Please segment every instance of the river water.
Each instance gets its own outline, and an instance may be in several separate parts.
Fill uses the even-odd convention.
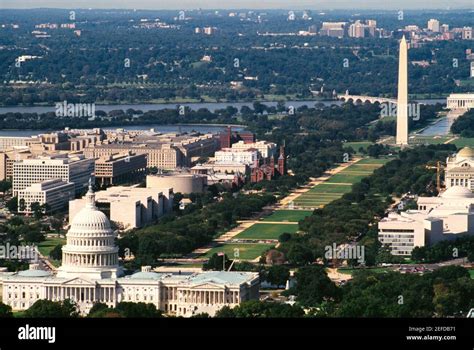
[[[146,112],[152,110],[175,109],[179,106],[186,106],[193,110],[197,110],[201,108],[205,108],[212,112],[219,109],[224,109],[229,106],[234,106],[240,110],[243,106],[252,107],[253,103],[251,102],[229,102],[215,103],[209,102],[207,103],[187,103],[179,104],[175,103],[161,104],[132,104],[96,105],[94,109],[108,112],[114,110],[126,110],[130,108]],[[0,107],[0,114],[11,112],[30,113],[38,113],[55,112],[55,106],[13,106],[11,107]],[[287,107],[292,106],[296,108],[306,105],[312,107],[316,104],[321,103],[326,106],[335,105],[340,105],[344,102],[337,100],[327,100],[323,101],[315,100],[301,100],[297,101],[286,101],[285,104]],[[431,99],[427,100],[418,100],[419,103],[426,104],[446,103],[446,99]],[[276,106],[278,102],[261,102],[268,106]]]
[[[223,102],[221,103],[190,103],[178,104],[174,103],[162,104],[149,104],[97,105],[95,106],[96,110],[101,110],[107,112],[114,110],[126,110],[130,108],[145,112],[153,110],[174,109],[181,105],[188,107],[193,110],[197,110],[201,108],[205,108],[212,112],[220,109],[224,109],[229,106],[233,106],[240,110],[243,106],[252,107],[253,103],[249,102]],[[203,133],[211,132],[216,133],[223,130],[226,126],[210,125],[137,125],[133,126],[124,126],[127,130],[148,130],[152,128],[160,132],[176,132],[180,131],[184,132],[197,131]],[[11,107],[0,107],[0,114],[9,113],[40,113],[55,112],[55,106],[13,106]],[[344,102],[336,100],[323,101],[315,100],[302,100],[298,101],[285,101],[287,107],[292,106],[296,108],[306,105],[312,107],[317,104],[321,103],[326,106],[335,105],[340,105]],[[0,130],[0,136],[24,137],[29,136],[36,135],[47,132],[51,132],[51,130]],[[419,103],[427,104],[446,103],[445,99],[433,99],[429,100],[418,100]],[[276,106],[278,102],[261,102],[268,106]],[[123,126],[115,126],[104,129],[111,130],[121,128]],[[243,128],[235,127],[234,130],[240,130]]]
[[[114,110],[125,110],[129,109],[140,110],[144,112],[154,110],[175,109],[179,106],[184,106],[189,108],[192,110],[197,110],[203,108],[207,109],[212,112],[231,106],[238,108],[239,110],[244,106],[252,108],[253,104],[252,102],[230,102],[214,103],[210,102],[208,103],[184,103],[180,104],[176,103],[158,104],[133,104],[95,105],[95,109],[107,112]],[[38,113],[55,112],[55,106],[13,106],[11,107],[0,107],[0,114],[11,112],[30,113]],[[292,106],[296,108],[305,105],[313,107],[317,103],[322,103],[327,106],[334,104],[337,105],[341,105],[343,101],[328,101],[303,100],[299,101],[290,101],[286,102],[286,106]],[[261,102],[268,106],[276,106],[278,102]]]

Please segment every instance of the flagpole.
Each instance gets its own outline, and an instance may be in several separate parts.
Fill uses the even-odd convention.
[[[225,271],[225,252],[223,255],[223,271]]]

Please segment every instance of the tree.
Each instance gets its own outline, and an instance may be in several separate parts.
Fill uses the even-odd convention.
[[[51,206],[47,203],[43,203],[41,206],[41,211],[42,215],[46,214],[46,213],[50,212],[51,208]]]
[[[13,316],[12,310],[11,306],[5,304],[1,302],[0,303],[0,318],[12,318]]]
[[[11,181],[3,180],[1,181],[0,182],[0,192],[4,192],[4,193],[10,189],[11,189],[12,185],[12,183]]]
[[[433,299],[433,286],[428,275],[424,276],[412,274],[403,274],[396,272],[380,273],[362,270],[354,274],[351,282],[341,287],[342,295],[342,299],[338,306],[333,316],[342,317],[432,317],[434,309],[432,301]]]
[[[95,317],[94,315],[99,312],[101,312],[109,309],[107,305],[104,303],[96,302],[98,303],[94,303],[87,316],[88,317]]]
[[[434,307],[436,312],[438,316],[445,317],[455,315],[463,311],[463,294],[464,294],[457,283],[438,283],[433,286],[434,295],[433,300]]]
[[[286,283],[290,276],[290,272],[288,267],[281,265],[274,265],[276,266],[271,266],[268,270],[266,277],[266,280],[270,283],[277,286],[284,286]]]
[[[35,302],[30,308],[25,311],[25,317],[32,318],[74,318],[79,316],[75,303],[68,299],[61,301],[56,302],[44,299],[42,299]]]
[[[455,120],[451,127],[451,131],[455,134],[461,134],[461,136],[466,137],[474,137],[474,111],[470,110]]]
[[[287,256],[287,258],[290,264],[299,266],[308,264],[309,263],[313,262],[314,258],[312,251],[304,245],[298,243],[293,245],[292,245],[289,250]]]
[[[467,257],[469,262],[473,263],[474,261],[474,250],[472,250],[468,252],[468,256]]]
[[[308,306],[313,306],[319,304],[325,300],[336,299],[340,298],[339,291],[334,283],[329,278],[326,272],[322,266],[314,265],[309,266],[305,266],[301,268],[295,273],[296,283],[295,287],[291,288],[288,292],[297,296],[297,301],[303,305]]]
[[[256,300],[252,300],[250,301],[246,301],[233,308],[230,308],[226,306],[217,311],[215,317],[220,318],[288,318],[303,317],[305,313],[303,309],[297,305],[293,305],[269,302],[264,302]]]
[[[157,174],[158,172],[158,168],[156,167],[150,167],[146,169],[148,175],[149,174]]]
[[[224,266],[223,267],[224,262],[226,270],[231,265],[232,261],[228,258],[226,254],[222,255],[219,255],[215,252],[203,266],[203,270],[222,270]],[[222,260],[225,259],[225,262]]]
[[[233,309],[228,306],[224,306],[216,312],[215,317],[218,318],[235,318],[236,316],[234,311],[233,310]]]
[[[389,263],[399,263],[403,261],[403,258],[392,255],[390,246],[387,243],[379,248],[379,250],[376,256],[376,264]]]
[[[37,220],[41,219],[43,215],[43,209],[39,202],[34,202],[30,204],[30,209],[33,214],[33,217]],[[21,202],[20,205],[21,207]]]
[[[415,261],[419,261],[420,262],[424,260],[426,256],[425,251],[422,247],[414,247],[411,253],[411,259]]]
[[[18,209],[20,212],[24,212],[26,208],[26,203],[24,199],[25,198],[21,198],[18,202]]]
[[[58,233],[60,233],[64,223],[64,216],[60,215],[56,215],[52,217],[51,216],[50,221],[51,229],[57,232]]]
[[[115,308],[115,310],[125,317],[130,318],[156,318],[163,317],[163,314],[161,310],[157,310],[154,304],[145,303],[141,302],[137,303],[129,302],[119,302]]]
[[[124,318],[125,316],[120,312],[113,308],[109,308],[105,303],[95,303],[92,307],[87,316],[89,318]]]
[[[6,202],[6,206],[10,212],[14,213],[18,211],[18,198],[16,197],[12,197],[11,199]]]
[[[62,258],[62,244],[58,244],[50,251],[49,256],[50,258],[56,260],[61,260]]]
[[[278,239],[281,243],[289,241],[291,238],[291,234],[285,232],[280,235]]]
[[[445,266],[435,270],[429,275],[428,276],[433,279],[435,280],[442,281],[450,281],[455,280],[461,278],[468,278],[470,277],[469,272],[467,269],[461,266],[457,266],[453,265],[454,266]]]
[[[38,243],[45,240],[43,233],[41,232],[39,227],[31,226],[32,225],[28,226],[24,226],[26,232],[23,233],[23,239],[28,243]]]

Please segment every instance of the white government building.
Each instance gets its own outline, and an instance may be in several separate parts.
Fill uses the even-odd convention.
[[[258,150],[251,148],[245,150],[230,148],[223,148],[220,150],[215,152],[215,162],[224,164],[233,163],[238,163],[242,164],[251,165],[255,163],[259,158],[259,154]]]
[[[447,99],[447,108],[453,110],[468,110],[474,108],[474,93],[454,93],[449,95]]]
[[[60,154],[58,155],[41,156],[33,159],[22,159],[18,160],[13,163],[13,195],[17,196],[18,192],[36,183],[52,179],[61,179],[66,183],[70,182],[74,183],[76,193],[79,193],[87,188],[87,182],[94,170],[95,163],[94,159],[88,159],[81,155],[68,155]]]
[[[81,313],[87,315],[94,303],[101,302],[113,307],[120,302],[140,302],[151,303],[166,313],[187,317],[200,313],[207,313],[212,316],[218,310],[224,306],[233,307],[243,301],[259,298],[260,283],[258,273],[213,271],[185,275],[153,272],[150,267],[142,267],[142,271],[125,277],[119,264],[118,248],[115,244],[116,234],[111,228],[110,223],[105,214],[98,210],[95,204],[95,196],[90,185],[85,207],[76,215],[67,234],[67,243],[63,248],[62,266],[58,270],[57,274],[39,269],[38,265],[32,264],[28,270],[13,273],[9,272],[0,273],[3,303],[10,305],[15,310],[26,310],[39,299],[58,301],[68,298],[76,302]]]
[[[71,182],[65,182],[60,179],[52,179],[33,184],[26,188],[18,191],[18,205],[20,213],[31,213],[31,204],[35,203],[35,202],[41,205],[46,204],[49,206],[49,211],[53,211],[58,210],[66,206],[70,200],[74,199],[75,191],[75,185]],[[21,207],[21,202],[24,201],[24,208]]]
[[[449,188],[455,186],[462,186],[474,191],[474,150],[469,147],[465,147],[452,157],[448,157],[446,162],[445,181],[446,187]]]
[[[437,197],[418,197],[417,202],[418,210],[409,210],[399,213],[391,213],[380,221],[378,225],[378,237],[380,242],[390,246],[393,255],[410,256],[414,247],[421,247],[434,244],[440,241],[453,239],[466,235],[474,235],[474,150],[466,146],[456,154],[447,158],[447,163],[445,174],[446,191],[442,193]]]
[[[96,205],[110,220],[114,224],[120,226],[123,231],[127,230],[142,227],[155,221],[164,215],[172,211],[172,207],[174,195],[172,188],[144,188],[136,186],[114,186],[106,189],[95,194]],[[69,201],[69,218],[71,224],[80,210],[82,210],[87,201],[86,197]]]
[[[395,213],[391,213],[380,221],[378,225],[379,232],[378,235],[379,241],[383,244],[388,244],[393,255],[410,255],[414,247],[422,247],[426,245],[431,245],[443,240],[454,239],[466,235],[474,235],[474,194],[466,188],[461,186],[455,186],[448,189],[438,197],[419,197],[417,202],[418,206],[418,210],[408,210],[399,214]]]
[[[258,141],[251,143],[246,143],[242,140],[232,144],[231,147],[234,150],[239,150],[244,151],[250,149],[256,149],[261,157],[265,159],[267,158],[274,157],[278,146],[274,143],[266,141]]]

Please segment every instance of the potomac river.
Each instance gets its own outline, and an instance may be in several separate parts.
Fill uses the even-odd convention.
[[[178,106],[186,106],[193,110],[197,110],[201,108],[205,108],[212,112],[232,106],[240,110],[242,106],[252,107],[252,102],[230,102],[214,103],[211,102],[207,103],[187,103],[179,104],[175,103],[161,104],[129,104],[95,105],[96,110],[101,110],[107,112],[114,110],[126,110],[130,108],[145,112],[153,110],[174,109]],[[201,124],[173,125],[151,125],[117,126],[104,129],[111,130],[122,128],[129,130],[148,130],[152,128],[160,132],[175,132],[180,131],[184,132],[197,131],[203,133],[217,133],[225,129],[226,125],[205,125]],[[0,107],[0,114],[11,113],[38,113],[55,112],[55,106],[13,106],[11,107]],[[337,100],[322,101],[318,100],[302,100],[298,101],[285,101],[287,107],[292,106],[296,108],[306,105],[312,107],[317,104],[321,103],[326,106],[335,105],[340,105],[344,102]],[[24,130],[0,130],[0,136],[7,136],[16,137],[36,135],[53,131],[51,130]],[[419,103],[427,104],[446,103],[446,99],[432,99],[428,100],[418,100]],[[278,102],[260,102],[268,106],[276,106]],[[234,127],[235,130],[242,130],[244,127]]]

